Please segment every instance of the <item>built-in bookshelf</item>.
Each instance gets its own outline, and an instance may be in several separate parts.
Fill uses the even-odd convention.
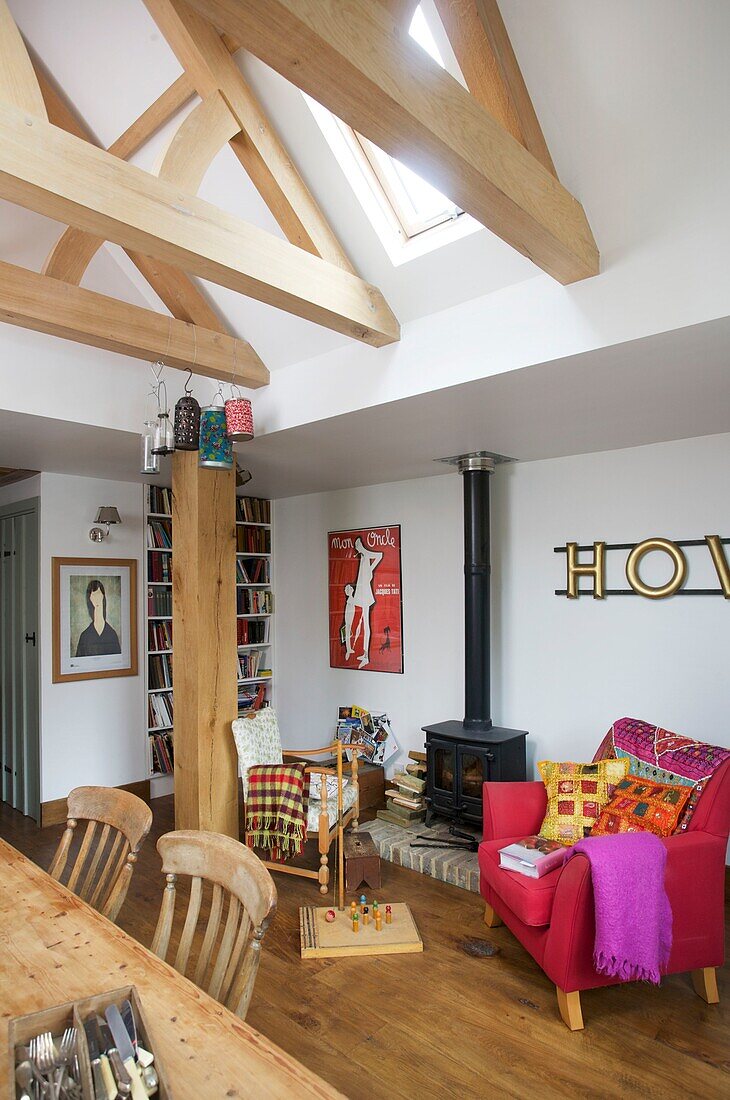
[[[256,705],[270,705],[273,676],[273,625],[274,599],[272,587],[272,540],[271,501],[253,497],[238,497],[236,501],[236,534],[237,540],[236,573],[237,639],[238,645],[238,710],[240,715]]]
[[[171,489],[149,485],[145,490],[146,672],[146,733],[149,772],[154,794],[163,794],[172,789],[174,760],[173,719],[173,646],[172,607],[173,534]],[[273,618],[271,502],[262,498],[238,497],[236,501],[236,578],[238,712],[243,714],[252,707],[271,705],[273,654]]]

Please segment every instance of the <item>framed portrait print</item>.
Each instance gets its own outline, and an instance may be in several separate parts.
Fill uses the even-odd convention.
[[[52,564],[53,683],[107,677],[138,675],[137,648],[137,561],[133,559],[54,558]]]

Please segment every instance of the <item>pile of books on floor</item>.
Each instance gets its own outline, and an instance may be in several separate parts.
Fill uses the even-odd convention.
[[[403,828],[409,828],[420,824],[425,820],[426,754],[422,752],[410,751],[409,762],[404,770],[394,774],[385,790],[386,800],[386,810],[377,810],[377,817]]]

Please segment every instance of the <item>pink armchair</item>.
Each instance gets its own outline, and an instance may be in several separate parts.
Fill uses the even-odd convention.
[[[542,782],[484,783],[484,840],[479,849],[480,889],[486,902],[485,923],[492,928],[504,922],[555,984],[561,1016],[571,1030],[583,1029],[580,991],[619,982],[595,972],[592,961],[595,932],[595,919],[590,864],[584,855],[576,855],[568,864],[536,880],[500,869],[498,851],[508,843],[538,832],[546,809],[546,791]],[[724,904],[725,856],[730,823],[730,759],[720,767],[705,788],[686,832],[663,839],[668,851],[665,882],[673,914],[673,943],[667,973],[690,971],[695,991],[709,1004],[718,1003],[716,969],[724,962]]]

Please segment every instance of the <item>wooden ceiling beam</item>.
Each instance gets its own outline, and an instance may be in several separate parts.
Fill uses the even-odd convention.
[[[42,94],[22,37],[5,0],[0,0],[0,99],[41,118],[47,118],[46,110]]]
[[[183,271],[137,253],[128,253],[130,259],[174,317],[214,330],[229,333],[228,329],[202,291]],[[109,147],[109,153],[123,159],[134,154],[196,94],[184,73]],[[95,254],[105,242],[103,237],[91,235],[74,227],[69,227],[63,231],[46,258],[42,269],[44,274],[78,285]],[[71,134],[98,147],[98,141],[89,127],[56,86],[39,58],[31,52],[34,67],[51,123]]]
[[[394,35],[392,18],[381,4],[365,0],[267,0],[190,0],[191,6],[212,23],[246,44],[246,48],[339,116],[354,129],[409,166],[491,230],[562,283],[570,283],[599,273],[599,254],[581,204],[460,85],[406,35]]]
[[[0,105],[0,197],[154,258],[376,347],[399,340],[399,325],[379,290],[353,275],[219,209],[83,141],[50,124],[7,105]]]
[[[293,163],[264,110],[214,27],[181,0],[145,0],[145,4],[201,97],[206,98],[216,91],[224,97],[239,124],[240,132],[231,142],[231,147],[290,242],[352,273],[354,269],[342,246]]]
[[[225,382],[237,381],[245,387],[257,388],[268,384],[270,374],[254,350],[246,341],[187,323],[0,261],[0,321],[137,358],[147,362],[163,358],[166,365]]]

